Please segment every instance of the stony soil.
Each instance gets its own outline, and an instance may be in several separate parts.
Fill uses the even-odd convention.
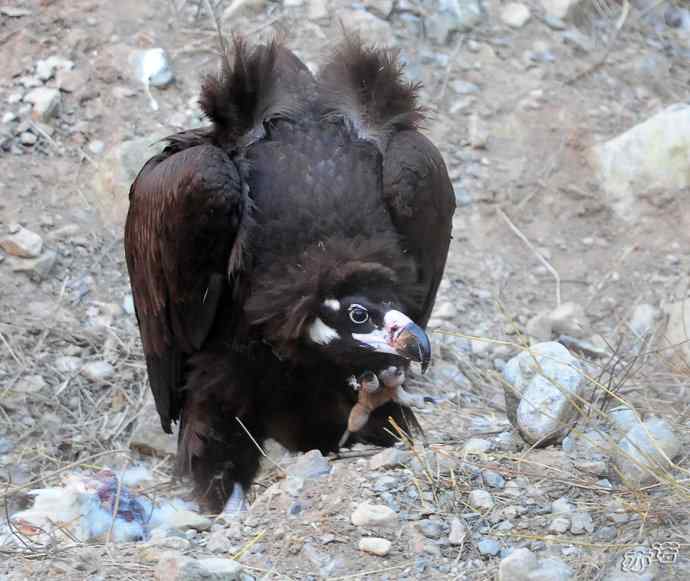
[[[158,531],[147,542],[76,542],[58,530],[36,543],[18,533],[0,538],[0,579],[271,579],[690,579],[687,448],[690,437],[690,367],[687,354],[669,360],[662,327],[664,306],[687,299],[690,252],[690,195],[687,188],[638,188],[622,202],[602,185],[590,149],[647,120],[674,103],[686,102],[690,83],[690,22],[679,1],[680,29],[657,8],[642,17],[638,1],[616,33],[620,2],[599,3],[612,11],[604,16],[585,0],[560,22],[545,16],[544,3],[529,0],[519,8],[489,0],[464,31],[445,37],[433,1],[347,3],[339,0],[218,2],[224,29],[263,39],[279,34],[309,65],[317,65],[345,26],[359,28],[366,39],[400,48],[410,77],[425,84],[420,96],[431,113],[425,129],[443,151],[458,199],[451,255],[433,321],[435,360],[429,375],[412,383],[435,394],[440,402],[418,412],[427,436],[413,447],[404,438],[393,452],[360,447],[324,461],[317,453],[293,459],[274,449],[252,493],[253,508],[242,522],[206,521]],[[217,41],[206,3],[171,1],[20,0],[0,6],[0,240],[20,236],[25,256],[8,243],[0,253],[0,474],[5,520],[29,503],[27,490],[58,485],[66,474],[143,465],[151,477],[137,488],[149,499],[183,497],[187,486],[170,479],[175,440],[161,433],[150,403],[122,250],[122,227],[129,184],[159,136],[203,123],[195,100],[202,74],[215,68]],[[530,343],[563,336],[588,377],[578,403],[581,413],[568,437],[545,448],[533,447],[509,424],[501,370]],[[636,484],[621,469],[622,435],[607,410],[627,401],[644,418],[663,417],[674,466],[664,463]],[[157,111],[128,63],[133,50],[164,47],[175,71],[175,82],[163,90],[151,88]],[[641,562],[644,570],[624,573],[624,552],[664,541],[679,543],[675,563]],[[544,316],[556,307],[559,299],[583,307],[556,323]],[[209,557],[238,560],[243,573],[207,561]],[[657,170],[670,176],[671,160]]]

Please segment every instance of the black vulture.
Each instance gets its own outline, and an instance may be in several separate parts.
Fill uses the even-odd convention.
[[[171,433],[171,422],[179,422],[178,469],[194,478],[196,494],[206,511],[237,510],[259,467],[259,444],[271,437],[292,451],[320,450],[325,454],[358,441],[388,446],[396,441],[387,428],[389,416],[408,428],[420,427],[403,396],[376,406],[352,434],[347,431],[349,414],[359,398],[351,379],[379,375],[387,386],[402,384],[411,359],[428,365],[431,347],[425,331],[447,259],[455,200],[444,162],[437,148],[417,130],[424,118],[417,98],[418,86],[405,80],[396,53],[369,47],[348,36],[316,76],[289,50],[277,41],[253,48],[235,38],[232,58],[226,52],[220,74],[205,79],[199,101],[210,126],[168,136],[164,150],[145,163],[132,185],[125,234],[126,259],[149,378],[163,430]]]

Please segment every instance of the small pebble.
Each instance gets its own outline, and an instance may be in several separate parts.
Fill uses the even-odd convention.
[[[376,505],[365,503],[361,503],[351,515],[351,522],[356,526],[368,527],[387,526],[392,526],[397,524],[399,519],[397,513],[387,506],[383,505]]]
[[[88,379],[96,383],[106,381],[114,375],[114,368],[110,363],[103,361],[88,362],[81,368],[81,374]]]
[[[389,540],[375,537],[365,537],[360,540],[358,546],[360,551],[379,556],[385,556],[389,554],[392,544]]]
[[[487,556],[496,556],[500,550],[500,546],[498,542],[492,539],[484,539],[478,543],[477,547],[480,553],[481,554]]]
[[[485,510],[489,510],[493,508],[495,504],[495,502],[492,496],[489,492],[484,490],[478,489],[470,492],[468,499],[469,505],[476,509]]]

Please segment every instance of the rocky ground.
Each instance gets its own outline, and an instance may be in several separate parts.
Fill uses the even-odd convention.
[[[216,38],[206,2],[167,1],[21,0],[0,5],[0,278],[0,477],[4,524],[0,530],[0,579],[367,579],[638,580],[690,578],[687,448],[690,438],[690,377],[688,265],[690,261],[690,11],[682,2],[538,0],[515,3],[476,0],[438,1],[242,0],[215,2],[224,28],[259,39],[281,34],[310,66],[317,66],[338,36],[341,23],[375,42],[400,48],[409,76],[424,83],[422,98],[431,113],[426,129],[444,153],[459,201],[451,256],[431,326],[436,353],[431,371],[411,385],[434,393],[440,402],[418,411],[427,438],[412,445],[402,432],[396,449],[355,448],[334,459],[313,452],[293,458],[268,445],[265,468],[252,493],[252,509],[242,522],[211,520],[183,502],[187,487],[170,479],[175,438],[164,436],[152,411],[122,252],[122,227],[129,184],[159,136],[203,123],[195,100],[201,76],[216,66]],[[174,77],[163,70],[145,86],[140,78],[142,58],[152,48],[163,48]],[[28,491],[51,487],[34,501]]]

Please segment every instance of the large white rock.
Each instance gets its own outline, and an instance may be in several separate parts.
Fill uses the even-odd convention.
[[[636,219],[640,211],[637,199],[639,194],[654,190],[671,191],[680,190],[690,186],[690,104],[676,104],[668,107],[654,116],[617,137],[592,148],[591,159],[604,189],[614,210],[622,219]]]
[[[579,362],[563,345],[553,342],[535,344],[530,349],[511,359],[504,368],[503,375],[509,385],[504,385],[505,400],[508,418],[528,443],[543,446],[560,440],[569,432],[578,413],[573,401],[582,394],[586,381]]]

